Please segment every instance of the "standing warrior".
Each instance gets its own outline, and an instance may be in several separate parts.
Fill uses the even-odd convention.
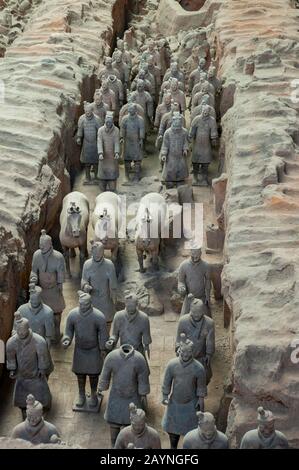
[[[83,267],[81,285],[82,290],[86,291],[91,294],[91,298],[93,307],[101,311],[105,316],[108,329],[109,332],[115,311],[115,305],[117,290],[117,282],[115,268],[113,262],[104,257],[104,245],[100,242],[93,242],[92,240],[91,245],[92,258],[86,261]]]
[[[275,419],[273,414],[270,410],[266,410],[262,407],[259,407],[257,411],[258,411],[257,422],[258,420],[258,429],[248,431],[242,438],[240,449],[284,449],[289,447],[288,440],[282,432],[275,430]]]
[[[107,106],[109,111],[113,111],[114,112],[116,108],[116,99],[114,91],[110,88],[108,78],[103,80],[102,85],[100,89],[101,94],[102,92],[102,97],[103,101]]]
[[[215,423],[215,418],[211,413],[207,412],[197,412],[198,422],[198,426],[196,429],[192,430],[185,435],[183,442],[183,449],[192,449],[196,450],[207,449],[227,449],[229,448],[227,436],[221,432],[217,430]]]
[[[158,130],[160,126],[161,122],[162,119],[165,114],[171,111],[172,97],[170,93],[165,93],[163,97],[162,103],[157,106],[156,111],[154,125],[157,131]]]
[[[137,408],[135,404],[131,403],[129,406],[130,416],[130,420],[131,424],[121,430],[117,437],[114,449],[124,449],[128,448],[145,449],[161,449],[161,443],[160,438],[158,432],[154,428],[150,427],[146,424],[146,415],[143,409]]]
[[[149,130],[151,122],[152,124],[153,118],[153,100],[151,96],[148,92],[146,92],[144,87],[144,83],[142,80],[138,80],[137,83],[137,90],[132,93],[132,98],[135,99],[137,104],[141,105],[144,111],[145,119],[145,126],[146,134]]]
[[[22,317],[27,319],[32,332],[36,333],[43,337],[46,341],[49,348],[55,336],[54,315],[52,309],[43,303],[42,298],[42,289],[34,284],[29,284],[29,288],[30,298],[29,302],[20,306],[18,310]],[[17,325],[14,324],[14,331]]]
[[[200,299],[194,299],[193,295],[189,294],[194,300],[191,302],[190,313],[181,316],[178,324],[176,344],[176,350],[179,350],[179,343],[182,332],[193,344],[193,357],[200,362],[205,367],[207,383],[208,386],[212,376],[211,360],[215,352],[215,327],[214,322],[212,319],[205,315],[206,307]]]
[[[99,159],[98,168],[98,178],[100,181],[100,188],[102,192],[107,190],[116,191],[117,178],[119,177],[119,164],[120,144],[119,129],[114,124],[113,113],[107,112],[105,120],[105,125],[99,129],[97,142]]]
[[[142,106],[136,102],[136,95],[133,96],[131,93],[128,97],[128,102],[121,108],[119,116],[119,123],[121,127],[121,125],[122,119],[127,115],[128,115],[128,108],[131,103],[134,103],[136,107],[137,111],[137,114],[144,119],[145,113],[144,115],[144,110]]]
[[[114,68],[118,71],[120,76],[119,77],[123,84],[124,88],[124,91],[125,95],[129,84],[129,69],[128,65],[124,61],[122,52],[118,50],[114,52],[113,57],[113,64]]]
[[[204,411],[204,398],[207,394],[205,369],[198,361],[193,358],[193,343],[183,335],[180,342],[179,357],[170,360],[166,367],[162,388],[163,399],[161,403],[167,407],[162,420],[162,424],[163,430],[169,434],[171,448],[176,449],[179,441],[180,435],[184,435],[196,427],[197,423],[196,411]]]
[[[93,107],[93,111],[94,115],[98,118],[100,125],[100,127],[104,125],[106,114],[108,110],[108,105],[104,104],[103,97],[101,92],[98,88],[95,92],[94,97],[94,102],[92,103]]]
[[[91,166],[94,170],[95,179],[96,178],[98,167],[97,137],[98,130],[100,127],[100,122],[99,118],[95,115],[93,111],[94,107],[93,103],[89,103],[85,102],[84,107],[85,112],[79,119],[78,123],[77,140],[77,144],[81,146],[82,144],[82,148],[80,160],[85,168],[85,174],[86,178],[84,184],[90,184],[91,180]]]
[[[193,179],[193,185],[198,186],[208,186],[208,167],[212,160],[212,147],[217,146],[218,138],[218,133],[216,121],[210,114],[210,109],[207,107],[203,107],[202,114],[194,118],[191,124],[189,135],[190,141],[194,140],[192,151]]]
[[[137,88],[137,84],[138,80],[143,80],[144,82],[144,89],[150,94],[153,99],[155,95],[155,88],[153,87],[151,82],[146,78],[146,74],[145,70],[141,68],[136,76],[133,81],[131,85],[131,92],[136,90]]]
[[[158,103],[160,86],[161,86],[161,73],[160,69],[156,66],[155,67],[154,58],[152,55],[150,55],[147,60],[148,66],[148,71],[154,76],[155,82],[155,103]]]
[[[208,104],[214,108],[215,108],[215,98],[214,93],[211,93],[211,88],[209,83],[208,82],[204,82],[201,86],[201,90],[196,93],[192,95],[192,99],[190,101],[192,111],[197,106],[202,103],[202,97],[206,94],[210,95],[209,96],[209,102]]]
[[[168,80],[170,79],[168,78],[174,78],[178,80],[183,85],[183,89],[184,91],[185,83],[185,78],[184,74],[179,68],[179,67],[178,63],[174,61],[174,62],[171,63],[169,70],[167,70],[164,76],[163,81],[164,82]]]
[[[123,106],[124,98],[124,91],[122,82],[114,75],[109,75],[108,79],[109,88],[114,92],[115,96],[115,109],[114,118],[117,123],[118,120],[120,108]]]
[[[30,282],[39,285],[42,289],[41,295],[43,302],[51,308],[54,313],[55,333],[55,342],[58,343],[61,338],[60,330],[61,314],[65,307],[65,303],[63,295],[63,285],[65,278],[65,263],[64,256],[59,252],[53,249],[52,238],[48,235],[47,235],[45,230],[42,230],[39,242],[39,249],[34,253],[32,261],[32,267],[30,277]]]
[[[125,41],[121,39],[118,39],[117,42],[117,48],[122,54],[122,58],[124,62],[125,62],[127,66],[129,71],[129,76],[132,68],[132,60],[130,52],[126,49],[126,47],[127,45]]]
[[[161,152],[161,160],[164,164],[162,174],[162,179],[165,183],[167,188],[184,183],[184,181],[189,175],[186,158],[188,153],[189,144],[188,146],[188,133],[182,124],[182,117],[179,113],[175,113],[173,117],[171,127],[165,132]]]
[[[205,106],[209,108],[210,114],[215,120],[216,118],[216,112],[214,108],[210,104],[209,106],[210,99],[210,95],[208,94],[204,94],[201,99],[201,102],[197,106],[193,108],[190,118],[190,122],[192,123],[193,119],[198,116],[202,114],[203,108]]]
[[[189,79],[188,88],[189,93],[192,93],[192,91],[195,85],[199,82],[200,82],[201,76],[202,73],[205,72],[205,68],[206,62],[204,58],[200,58],[199,61],[197,68],[191,72]]]
[[[180,107],[180,112],[184,115],[186,108],[186,102],[185,93],[179,88],[179,84],[178,80],[174,78],[171,81],[170,87],[170,91],[172,98],[173,101],[178,103]]]
[[[107,349],[111,349],[116,346],[120,339],[120,345],[129,344],[133,346],[135,350],[141,353],[146,359],[145,352],[150,359],[150,350],[149,346],[152,342],[150,328],[150,323],[147,314],[139,310],[137,295],[128,293],[125,298],[125,309],[116,313],[112,325],[112,334],[110,337],[107,345]]]
[[[88,405],[95,408],[98,404],[97,389],[98,379],[101,372],[105,355],[105,346],[108,336],[105,317],[103,313],[94,307],[91,302],[91,296],[87,293],[78,290],[79,300],[79,306],[71,310],[67,318],[65,333],[62,342],[63,348],[69,348],[75,335],[75,345],[72,370],[77,377],[79,392],[76,407],[82,408],[86,401],[86,395],[85,391],[86,383],[86,376],[89,376],[91,395]]]
[[[10,437],[13,439],[22,439],[30,442],[34,445],[53,443],[60,443],[59,433],[56,427],[43,419],[43,407],[41,403],[35,399],[34,395],[28,394],[26,401],[26,420],[15,426]]]
[[[143,156],[143,149],[145,133],[144,119],[137,114],[137,107],[135,103],[131,103],[128,107],[128,115],[123,118],[120,125],[120,137],[124,144],[124,149],[123,156],[125,163],[125,175],[128,182],[130,179],[130,171],[132,162],[134,162],[135,170],[135,181],[139,181],[141,173],[141,164]]]
[[[104,69],[100,71],[99,76],[100,83],[102,84],[103,81],[108,78],[109,75],[116,75],[119,80],[120,78],[120,74],[118,70],[114,67],[112,62],[113,62],[111,57],[106,57],[104,63],[105,67]]]
[[[183,305],[181,311],[181,316],[190,312],[190,299],[187,294],[193,294],[194,297],[202,300],[208,311],[210,310],[210,292],[211,288],[210,273],[210,269],[209,264],[202,260],[202,252],[201,248],[191,248],[191,256],[189,260],[183,261],[179,267],[178,276],[178,293],[184,297]]]
[[[113,351],[108,354],[105,359],[103,369],[100,378],[98,391],[101,395],[103,391],[108,390],[112,379],[112,383],[104,418],[110,426],[111,440],[112,447],[114,447],[116,439],[122,426],[128,426],[130,422],[129,404],[132,402],[144,409],[146,406],[146,396],[150,391],[148,366],[145,359],[142,354],[134,350],[133,346],[129,345],[122,345],[120,348]]]
[[[45,339],[31,330],[27,319],[22,317],[19,312],[15,312],[15,323],[16,333],[7,340],[6,347],[6,352],[7,368],[11,379],[16,379],[13,398],[14,406],[19,407],[22,412],[23,418],[25,420],[26,400],[29,393],[34,393],[45,409],[50,409],[52,399],[46,376],[52,372],[53,367],[48,347]]]

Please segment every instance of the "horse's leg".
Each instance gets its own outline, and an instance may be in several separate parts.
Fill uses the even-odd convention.
[[[140,269],[140,272],[143,273],[146,271],[144,267],[144,261],[143,254],[143,250],[141,250],[137,248],[136,249],[138,260],[139,265]]]
[[[156,248],[155,246],[152,252],[152,260],[153,266],[155,270],[159,270],[159,244]]]
[[[64,258],[65,258],[66,270],[69,277],[73,277],[71,276],[70,265],[70,249],[64,246],[62,246]]]

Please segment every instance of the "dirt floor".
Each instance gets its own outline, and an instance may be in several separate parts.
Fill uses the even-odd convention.
[[[46,419],[54,423],[60,431],[64,441],[71,445],[78,445],[89,448],[110,448],[109,428],[103,418],[108,393],[106,392],[99,415],[72,412],[72,405],[75,399],[77,391],[76,379],[71,369],[73,346],[66,351],[59,346],[52,349],[52,353],[55,364],[55,369],[50,378],[49,383],[53,397],[53,406]],[[164,297],[164,314],[150,317],[153,342],[151,346],[150,374],[151,392],[149,398],[149,407],[148,422],[160,432],[163,448],[169,448],[168,435],[161,430],[161,420],[164,408],[161,402],[161,384],[165,367],[168,361],[174,357],[174,345],[177,325],[178,315],[172,311],[169,299]],[[208,390],[208,397],[206,401],[206,410],[217,413],[223,392],[223,384],[229,372],[230,366],[230,353],[228,333],[223,327],[222,301],[215,301],[212,297],[212,312],[216,325],[216,353],[212,361],[213,377]],[[124,267],[124,279],[122,284],[128,286],[140,285],[154,276],[158,276],[166,272],[172,272],[188,254],[184,248],[182,242],[167,248],[161,261],[162,268],[158,273],[154,273],[146,260],[147,272],[140,274],[134,245],[130,241],[122,240],[121,256]],[[12,429],[21,419],[20,411],[12,406],[12,385],[7,378],[2,385],[0,393],[0,436],[9,436]],[[66,308],[63,315],[63,326],[69,311],[77,305],[77,291],[80,287],[79,264],[78,257],[72,261],[72,279],[67,279],[63,289],[66,302]],[[158,154],[154,146],[156,136],[152,134],[146,146],[147,157],[143,163],[143,176],[160,178]],[[213,195],[210,188],[194,188],[194,194],[196,202],[204,202],[204,224],[215,222],[213,214]],[[121,176],[119,184],[119,193],[127,196],[129,202],[139,197],[141,190],[146,194],[147,188],[142,182],[138,185],[122,186],[124,170],[121,165]],[[83,173],[76,180],[74,189],[83,192],[88,196],[92,211],[94,207],[94,200],[99,193],[98,186],[83,186]],[[213,255],[203,255],[207,261],[216,262],[220,259]],[[216,174],[217,162],[211,166],[211,175]],[[92,228],[90,227],[90,237],[92,237]]]

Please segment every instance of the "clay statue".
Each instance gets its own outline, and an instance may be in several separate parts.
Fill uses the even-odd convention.
[[[270,410],[266,410],[262,407],[258,407],[258,413],[257,420],[258,424],[258,428],[254,430],[249,431],[243,436],[240,447],[242,449],[284,449],[289,447],[288,440],[282,432],[275,430],[275,418],[273,414]]]
[[[195,85],[199,82],[200,82],[202,72],[204,72],[206,63],[205,59],[201,58],[202,59],[199,59],[198,67],[194,70],[191,73],[189,77],[188,88],[189,93],[191,93]]]
[[[184,90],[185,84],[185,78],[184,74],[179,68],[178,62],[172,61],[169,70],[167,70],[164,76],[163,81],[163,82],[169,80],[170,77],[178,80],[178,82],[182,83],[183,87],[183,91]]]
[[[167,113],[171,111],[172,99],[172,97],[170,93],[165,93],[163,97],[163,99],[162,103],[157,106],[156,111],[154,123],[154,127],[158,130],[160,126],[162,117]]]
[[[170,66],[171,52],[170,50],[168,41],[164,38],[163,38],[158,41],[157,42],[157,48],[160,56],[160,60],[161,76],[163,77],[166,71],[169,67]]]
[[[105,411],[104,418],[110,426],[111,440],[112,449],[113,448],[121,427],[130,425],[130,418],[129,405],[132,401],[137,407],[146,408],[146,396],[150,391],[148,366],[145,359],[142,354],[134,350],[133,346],[129,345],[123,345],[118,349],[114,350],[106,356],[100,378],[98,390],[99,394],[108,389],[112,380],[107,406]]]
[[[216,119],[216,113],[215,109],[211,106],[209,104],[210,97],[209,94],[204,94],[202,97],[201,102],[200,104],[193,108],[190,118],[190,122],[192,123],[193,119],[201,114],[202,114],[203,108],[204,106],[208,107],[211,116],[215,119]]]
[[[221,80],[217,78],[216,71],[216,67],[211,65],[208,71],[207,78],[210,84],[212,84],[214,88],[216,94],[221,94],[222,84]]]
[[[144,82],[144,88],[151,96],[154,100],[155,94],[155,89],[152,85],[152,84],[146,77],[147,74],[146,73],[144,69],[140,69],[138,73],[132,82],[131,87],[131,92],[136,91],[137,87],[137,84],[138,80],[143,80]]]
[[[29,322],[26,318],[22,318],[21,313],[15,312],[15,334],[9,338],[6,344],[6,365],[11,379],[16,379],[13,398],[14,406],[18,407],[22,410],[23,419],[25,419],[26,401],[28,393],[34,393],[45,409],[50,409],[52,399],[46,376],[50,375],[53,369],[53,366],[46,340],[41,336],[36,333],[33,333],[29,326]]]
[[[191,127],[189,133],[189,137],[190,141],[193,141],[192,154],[193,176],[193,185],[200,186],[206,186],[209,184],[208,179],[208,168],[213,156],[212,147],[216,147],[218,142],[218,133],[216,121],[210,114],[210,109],[207,107],[203,107],[202,114],[194,118],[191,124]]]
[[[215,97],[214,93],[211,93],[211,88],[209,82],[205,82],[201,84],[201,90],[196,93],[193,95],[191,100],[190,101],[190,106],[192,110],[202,102],[202,97],[206,94],[210,95],[209,96],[209,102],[208,104],[214,108],[215,108]]]
[[[126,49],[126,42],[123,40],[119,38],[118,40],[117,38],[117,48],[122,54],[122,58],[123,60],[126,64],[128,68],[129,74],[129,76],[132,68],[132,60],[130,52]]]
[[[163,137],[167,129],[171,128],[173,118],[176,112],[180,114],[180,108],[178,103],[172,101],[171,99],[171,110],[163,115],[160,124],[157,139],[157,144],[161,142],[162,144]],[[182,115],[182,120],[183,126],[184,128],[186,122],[184,117]]]
[[[171,81],[170,87],[170,91],[172,98],[173,101],[178,103],[180,106],[180,112],[184,115],[186,108],[186,101],[184,92],[179,88],[179,83],[177,79],[173,78]]]
[[[169,188],[179,184],[183,184],[189,173],[186,159],[189,147],[188,142],[188,132],[183,126],[182,121],[182,117],[179,113],[175,113],[173,117],[171,126],[164,134],[161,152],[161,160],[164,164],[162,174],[162,179],[165,183],[166,187]]]
[[[210,83],[207,79],[207,75],[206,73],[202,73],[200,76],[200,80],[194,85],[192,92],[192,96],[193,98],[196,94],[197,93],[201,92],[203,88],[207,90],[208,94],[214,97],[215,95],[215,89],[212,83]]]
[[[65,303],[63,295],[63,285],[65,278],[65,263],[63,255],[59,252],[53,249],[52,238],[48,235],[47,235],[45,230],[42,230],[39,242],[39,248],[33,255],[31,272],[30,277],[30,282],[38,285],[43,289],[41,294],[43,302],[51,308],[54,312],[55,332],[55,337],[54,342],[58,343],[61,338],[60,330],[61,314],[65,307]]]
[[[48,347],[50,350],[51,343],[54,339],[55,332],[54,319],[54,314],[51,308],[43,303],[42,298],[42,288],[33,284],[29,284],[29,293],[30,297],[29,302],[20,306],[18,310],[22,317],[27,319],[30,327],[33,333],[36,333],[41,336],[46,340]],[[13,328],[15,333],[16,327],[16,321]]]
[[[110,111],[114,112],[116,108],[116,97],[114,91],[110,88],[108,80],[108,78],[107,78],[102,81],[102,85],[100,89],[98,90],[101,92],[103,101],[107,106],[109,111]]]
[[[119,129],[114,124],[113,113],[107,112],[105,120],[105,125],[100,128],[98,132],[97,144],[99,157],[98,170],[98,177],[100,181],[100,187],[101,191],[111,190],[112,191],[116,191],[117,178],[119,177],[119,166],[120,144]]]
[[[100,83],[102,84],[103,81],[109,77],[109,75],[116,75],[119,80],[120,78],[120,73],[113,65],[113,61],[111,57],[106,57],[104,61],[104,65],[105,65],[104,69],[100,71],[99,76]]]
[[[134,103],[136,105],[137,113],[138,115],[144,119],[145,114],[144,111],[143,107],[138,103],[136,101],[136,95],[133,96],[131,93],[128,97],[128,101],[121,109],[119,115],[119,125],[121,126],[122,119],[128,114],[128,108],[130,103]]]
[[[155,80],[155,100],[154,98],[155,103],[158,103],[159,95],[159,91],[161,84],[161,72],[160,68],[156,66],[154,61],[155,61],[154,57],[151,55],[149,55],[147,60],[148,66],[148,71],[154,76]]]
[[[171,84],[173,80],[177,80],[178,79],[173,79],[171,76],[168,80],[163,82],[160,88],[160,96],[159,103],[161,103],[165,94],[166,93],[170,93],[171,89]],[[177,82],[179,90],[183,91],[184,90],[184,86],[181,81],[180,83],[179,81]]]
[[[60,232],[59,237],[65,258],[67,273],[71,278],[70,263],[70,258],[71,254],[76,256],[75,248],[79,248],[80,254],[80,269],[82,272],[83,263],[88,256],[87,245],[87,233],[89,221],[89,203],[87,197],[83,194],[77,191],[75,191],[66,195],[63,200],[62,210],[60,216]]]
[[[191,54],[186,60],[183,65],[183,69],[185,73],[188,78],[188,80],[190,75],[198,66],[200,57],[199,56],[199,49],[198,45],[192,48]]]
[[[123,58],[123,55],[121,51],[115,51],[113,55],[113,67],[117,70],[118,70],[120,76],[119,77],[123,84],[124,88],[124,93],[126,96],[126,89],[128,88],[129,82],[129,68],[127,64],[125,62]]]
[[[184,297],[183,305],[181,311],[181,316],[190,312],[190,296],[188,299],[188,294],[192,293],[195,298],[201,299],[207,308],[207,314],[210,310],[210,292],[211,288],[210,273],[210,269],[209,264],[202,260],[202,252],[201,248],[195,247],[191,249],[191,256],[189,260],[183,261],[179,267],[178,274],[178,293]]]
[[[79,306],[70,311],[67,318],[65,333],[62,342],[63,348],[69,348],[75,335],[75,346],[73,360],[72,370],[77,377],[78,383],[79,393],[74,410],[84,407],[86,400],[86,394],[85,390],[86,384],[86,376],[89,376],[91,395],[84,410],[85,411],[98,406],[97,388],[99,375],[101,372],[105,355],[105,345],[108,338],[105,316],[101,311],[93,307],[90,294],[86,293],[82,291],[78,291],[79,299]]]
[[[151,123],[153,122],[153,100],[150,94],[146,91],[145,92],[144,83],[142,80],[138,80],[137,85],[137,90],[132,93],[133,100],[134,98],[138,104],[141,105],[144,111],[145,117],[145,127],[146,133],[149,131]]]
[[[123,156],[125,163],[125,175],[128,182],[130,178],[131,163],[134,162],[135,177],[134,180],[139,182],[141,173],[141,163],[143,156],[143,147],[145,135],[145,130],[144,119],[139,116],[138,117],[136,104],[132,103],[128,106],[128,115],[123,118],[120,127],[120,138],[124,143]]]
[[[138,300],[136,295],[132,293],[127,293],[125,299],[125,309],[118,312],[115,315],[112,326],[112,333],[106,346],[106,348],[110,350],[116,346],[119,340],[120,341],[120,345],[129,344],[133,346],[135,350],[140,352],[146,359],[145,352],[150,359],[150,350],[149,346],[152,342],[150,328],[150,323],[147,314],[139,310],[138,305]]]
[[[156,81],[155,77],[149,70],[149,65],[146,60],[142,60],[140,63],[138,70],[138,74],[142,69],[146,81],[150,82],[151,86],[152,93],[151,94],[154,101],[155,95]]]
[[[161,73],[161,57],[159,52],[156,46],[156,43],[151,39],[149,39],[148,43],[142,49],[141,47],[142,52],[146,54],[145,56],[145,60],[149,60],[148,59],[151,55],[153,58],[153,64],[160,69],[160,75]]]
[[[136,448],[139,449],[161,449],[161,443],[160,438],[158,433],[155,429],[151,427],[146,424],[146,416],[145,412],[141,408],[137,408],[134,403],[130,403],[129,407],[130,415],[130,420],[131,424],[120,431],[116,440],[114,448],[117,449]]]
[[[93,111],[94,115],[98,118],[100,126],[103,126],[104,124],[107,111],[109,110],[107,105],[104,103],[102,94],[100,90],[99,89],[95,91],[94,98],[94,102],[92,103],[93,107]]]
[[[92,226],[94,230],[94,241],[98,241],[102,243],[105,250],[111,250],[111,259],[116,266],[118,258],[119,243],[118,234],[122,223],[121,208],[121,197],[111,191],[107,191],[97,195],[95,202],[95,208],[92,217]]]
[[[43,407],[41,403],[35,399],[34,395],[28,394],[26,401],[26,420],[15,426],[10,437],[13,439],[22,439],[30,442],[34,445],[53,443],[60,443],[60,436],[56,427],[43,419]]]
[[[192,294],[188,296],[192,296],[191,301],[190,312],[180,317],[177,330],[176,349],[177,351],[179,348],[179,343],[182,332],[186,337],[192,341],[193,345],[193,357],[200,362],[205,367],[207,383],[208,386],[212,376],[211,361],[215,351],[215,327],[214,322],[212,319],[205,315],[206,307],[200,299],[195,299]]]
[[[100,127],[100,121],[97,116],[93,112],[94,104],[85,102],[84,107],[85,112],[79,119],[78,123],[77,140],[77,144],[82,146],[80,161],[84,165],[85,169],[85,180],[84,184],[91,184],[91,166],[94,170],[95,179],[97,174],[98,155],[97,148],[97,134]]]
[[[88,260],[84,263],[82,275],[81,286],[82,290],[90,293],[93,307],[104,313],[109,331],[115,312],[115,305],[117,290],[117,282],[115,268],[113,262],[104,257],[104,247],[102,243],[91,241],[92,258]]]
[[[141,274],[145,272],[144,260],[149,253],[154,269],[159,271],[159,256],[162,237],[165,225],[167,222],[167,206],[164,197],[157,193],[149,193],[141,198],[135,220],[135,245]]]
[[[123,106],[124,98],[124,92],[123,85],[120,79],[119,79],[114,75],[109,75],[107,79],[109,86],[110,90],[114,91],[115,97],[115,104],[114,117],[116,123],[118,120],[120,108]]]
[[[183,449],[192,449],[196,450],[205,449],[229,449],[228,439],[226,435],[221,432],[217,430],[215,423],[215,418],[211,413],[207,412],[197,412],[198,422],[198,427],[188,432],[185,436],[183,440]]]
[[[171,448],[176,449],[179,441],[180,435],[184,435],[196,427],[197,423],[196,411],[204,411],[204,399],[207,394],[205,370],[201,363],[193,358],[193,343],[183,335],[180,342],[179,357],[170,360],[167,365],[165,371],[162,387],[163,400],[162,401],[166,408],[162,421],[162,429],[169,434]]]

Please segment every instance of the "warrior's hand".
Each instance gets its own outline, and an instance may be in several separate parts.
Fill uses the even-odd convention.
[[[124,138],[120,138],[120,144],[123,144],[124,140]]]
[[[112,339],[110,339],[106,341],[105,346],[107,350],[111,351],[113,349],[114,345],[114,340]]]
[[[166,161],[166,155],[162,155],[161,157],[161,161],[164,162]]]
[[[147,406],[147,399],[146,395],[143,395],[139,398],[141,398],[141,404],[142,410],[143,408],[146,412]]]
[[[76,143],[78,144],[76,145],[81,145],[81,138],[77,138]]]
[[[209,309],[210,307],[210,300],[208,299],[205,300],[205,304]]]
[[[99,156],[99,160],[104,160],[104,158],[103,153],[100,153]]]
[[[86,283],[83,288],[83,291],[86,293],[90,294],[93,289],[91,285],[90,287],[90,285]]]
[[[197,402],[195,406],[196,409],[203,412],[204,410],[204,399],[203,397],[199,397]]]
[[[149,345],[148,345],[144,347],[146,354],[147,352],[148,359],[150,359],[150,349]]]
[[[185,157],[186,158],[188,154],[188,152],[189,151],[185,150],[183,152],[183,157]]]
[[[162,403],[162,404],[166,406],[170,403],[169,402],[168,396],[163,396]]]
[[[57,287],[60,293],[62,293],[63,289],[63,285],[60,283],[56,285],[58,286]]]
[[[11,379],[15,379],[17,375],[17,371],[16,370],[12,370],[11,372],[10,370],[9,377]]]
[[[71,342],[70,343],[70,339],[66,339],[68,338],[64,339],[63,338],[62,345],[64,349],[65,347],[65,349],[69,347]]]
[[[119,158],[119,153],[115,153],[114,157],[117,161]]]
[[[215,148],[216,146],[217,148],[218,140],[218,139],[212,139],[211,144],[213,145],[211,146]]]
[[[181,296],[185,296],[186,294],[186,287],[184,286],[179,286],[178,288],[178,292]]]
[[[143,149],[143,143],[144,145],[143,139],[141,139],[139,140],[140,148]]]

